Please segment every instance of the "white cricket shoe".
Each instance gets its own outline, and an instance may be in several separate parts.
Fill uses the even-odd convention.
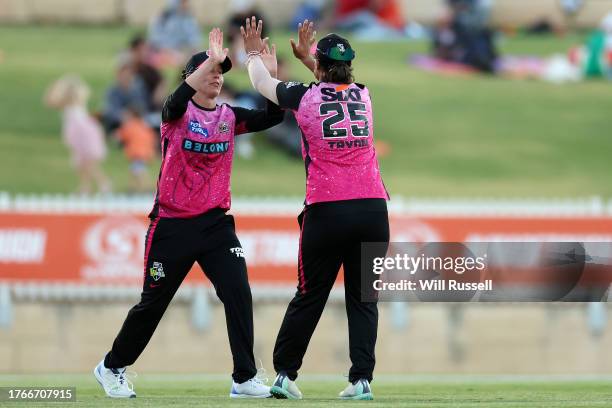
[[[109,369],[104,366],[104,359],[95,367],[93,372],[96,379],[105,391],[106,395],[112,398],[135,398],[136,394],[133,389],[133,385],[126,376],[126,368],[118,369]]]
[[[270,391],[273,396],[278,399],[302,399],[303,395],[297,386],[294,381],[290,380],[286,373],[282,372],[278,374]]]
[[[344,390],[339,393],[339,398],[346,400],[372,400],[374,399],[369,382],[365,379],[359,379],[353,383],[349,383],[349,384]]]
[[[265,384],[263,380],[256,376],[240,384],[233,381],[230,393],[230,398],[267,398],[271,397],[270,391],[270,387]]]

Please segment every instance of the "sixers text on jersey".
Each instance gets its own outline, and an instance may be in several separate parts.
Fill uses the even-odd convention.
[[[368,119],[365,115],[367,112],[366,104],[362,102],[360,89],[356,88],[350,88],[346,85],[335,88],[321,87],[321,100],[325,102],[320,105],[319,110],[322,117],[330,114],[322,123],[322,131],[328,145],[331,149],[360,148],[368,146],[369,126]],[[336,126],[336,124],[343,122],[348,113],[350,120],[350,129],[347,127]],[[347,139],[349,134],[356,138],[365,138],[360,140],[341,140],[337,141],[334,139]],[[340,102],[347,102],[345,106]]]

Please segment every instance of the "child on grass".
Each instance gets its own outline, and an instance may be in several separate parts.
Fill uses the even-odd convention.
[[[134,106],[129,106],[124,113],[124,120],[122,125],[117,132],[118,139],[124,144],[124,152],[130,163],[130,172],[131,176],[130,187],[130,192],[135,193],[139,193],[147,191],[150,187],[148,180],[148,167],[155,154],[155,135],[153,131],[142,118],[140,110]]]
[[[54,82],[46,92],[44,99],[48,107],[63,111],[62,125],[63,141],[69,149],[72,157],[72,163],[76,167],[79,180],[79,193],[84,194],[92,193],[94,183],[99,193],[107,193],[111,191],[111,183],[101,168],[101,164],[106,156],[106,147],[103,132],[99,124],[87,111],[87,104],[90,94],[90,90],[80,77],[73,75],[66,75]]]

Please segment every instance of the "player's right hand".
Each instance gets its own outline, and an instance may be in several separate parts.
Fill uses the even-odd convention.
[[[314,23],[307,19],[303,23],[298,24],[298,41],[297,45],[293,39],[290,40],[294,56],[301,60],[307,59],[310,55],[310,50],[315,41],[316,31],[314,31]]]

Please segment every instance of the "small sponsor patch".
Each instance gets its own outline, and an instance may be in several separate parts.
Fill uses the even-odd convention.
[[[234,247],[236,248],[230,248],[230,252],[238,257],[244,258],[244,252],[243,248],[239,247]]]
[[[154,280],[154,281],[158,281],[160,279],[165,277],[163,266],[161,262],[154,262],[152,267],[151,267],[149,271],[150,275]]]
[[[205,137],[208,137],[209,135],[208,129],[202,127],[200,123],[196,121],[190,121],[189,124],[189,128],[190,132],[194,133],[199,134]]]

